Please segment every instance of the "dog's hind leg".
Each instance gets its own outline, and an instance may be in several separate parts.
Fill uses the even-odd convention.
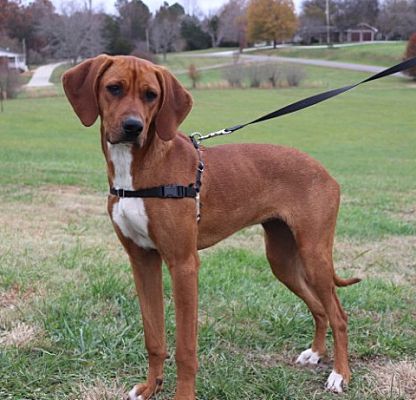
[[[319,299],[327,315],[334,339],[334,363],[333,370],[328,379],[326,384],[326,388],[331,391],[339,393],[343,391],[343,385],[348,383],[351,375],[348,360],[348,336],[347,332],[348,318],[343,309],[336,293],[336,286],[345,286],[360,281],[357,279],[344,280],[336,276],[333,264],[332,251],[334,228],[325,223],[319,224],[318,220],[314,221],[310,220],[305,230],[298,230],[296,237],[300,256],[305,273],[306,279],[310,287]]]
[[[328,321],[325,310],[319,298],[314,290],[308,283],[307,278],[298,250],[296,242],[292,233],[287,224],[281,220],[276,219],[263,224],[265,231],[266,254],[274,275],[291,290],[304,301],[312,313],[315,323],[315,334],[311,348],[304,351],[300,354],[296,361],[296,363],[317,365],[326,351],[325,339],[328,326]]]

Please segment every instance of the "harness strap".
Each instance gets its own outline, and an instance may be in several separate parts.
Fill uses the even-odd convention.
[[[195,182],[194,187],[196,191],[196,197],[195,195],[196,203],[196,217],[198,223],[201,218],[201,208],[200,193],[200,189],[202,185],[202,177],[205,167],[204,160],[203,162],[200,146],[198,141],[195,136],[196,135],[192,135],[189,137],[197,152],[199,161],[196,173]]]
[[[198,195],[193,183],[188,186],[184,186],[172,184],[173,185],[167,185],[136,190],[129,190],[110,188],[110,192],[111,194],[121,198],[194,198]]]

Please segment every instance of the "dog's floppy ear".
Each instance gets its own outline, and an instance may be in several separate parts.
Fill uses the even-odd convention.
[[[166,141],[173,139],[176,133],[178,127],[189,113],[192,107],[192,98],[190,94],[174,76],[167,70],[162,67],[157,67],[156,72],[162,91],[162,95],[160,107],[155,119],[156,132],[160,138]]]
[[[111,57],[104,55],[99,56],[86,60],[65,72],[62,78],[63,87],[66,95],[70,102],[75,112],[84,126],[91,126],[96,120],[99,113],[96,91],[98,82],[100,77],[104,72],[112,63]]]

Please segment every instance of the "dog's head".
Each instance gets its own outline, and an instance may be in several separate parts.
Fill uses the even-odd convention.
[[[67,71],[62,78],[64,90],[76,114],[85,126],[91,126],[100,115],[102,126],[102,131],[107,141],[114,144],[124,142],[134,143],[143,147],[150,130],[154,129],[160,138],[166,141],[174,137],[178,127],[188,114],[192,106],[192,97],[169,71],[144,60],[129,56],[110,56],[102,55],[85,61]]]

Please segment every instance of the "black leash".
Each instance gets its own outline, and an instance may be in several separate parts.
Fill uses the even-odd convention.
[[[373,75],[366,79],[354,84],[331,90],[315,95],[309,97],[296,102],[244,124],[237,125],[208,134],[204,136],[197,132],[192,134],[190,138],[198,154],[198,165],[195,179],[195,183],[188,186],[183,186],[174,184],[142,189],[136,190],[129,190],[110,188],[110,193],[121,198],[170,198],[174,199],[187,198],[195,198],[196,202],[196,217],[198,222],[200,219],[200,188],[202,184],[202,176],[204,169],[204,165],[199,145],[201,141],[217,136],[230,134],[249,125],[279,117],[307,108],[341,94],[354,88],[364,83],[379,79],[405,70],[416,66],[416,57],[393,66]]]
[[[382,78],[408,69],[416,66],[416,57],[407,60],[377,73],[355,84],[345,86],[340,88],[334,89],[308,97],[299,101],[295,102],[277,110],[267,114],[247,123],[233,126],[203,136],[203,135],[197,132],[191,135],[196,140],[199,142],[217,136],[230,134],[247,126],[253,124],[286,115],[312,106],[348,91],[362,84]]]

